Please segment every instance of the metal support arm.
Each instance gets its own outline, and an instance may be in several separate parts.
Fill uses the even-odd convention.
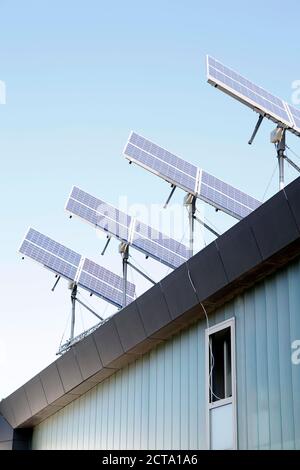
[[[157,283],[155,282],[148,276],[139,269],[134,265],[131,262],[127,261],[127,264],[137,272],[154,285]]]
[[[217,237],[218,237],[221,235],[217,232],[211,227],[199,218],[195,216],[196,217],[194,217],[196,221],[202,225],[208,230],[212,233]]]
[[[285,156],[286,161],[297,171],[300,173],[300,167],[292,161],[289,157]]]
[[[175,191],[176,187],[176,186],[172,184],[171,186],[172,188],[167,200],[165,204],[164,205],[164,209],[167,208],[168,205]]]
[[[51,290],[53,293],[57,285],[60,280],[61,277],[58,275],[56,276],[57,278]]]
[[[253,142],[260,127],[262,123],[264,117],[263,115],[259,115],[259,117],[257,123],[255,127],[252,135],[249,141],[248,142],[249,145],[252,145]]]
[[[95,316],[100,320],[103,321],[103,318],[100,316],[92,309],[83,302],[80,299],[76,298],[76,301],[84,307],[91,313]]]
[[[104,255],[107,248],[111,240],[111,236],[107,236],[107,240],[103,249],[101,253],[101,255]]]

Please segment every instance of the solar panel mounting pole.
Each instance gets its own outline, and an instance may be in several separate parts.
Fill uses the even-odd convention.
[[[196,207],[196,197],[192,194],[187,194],[184,199],[184,205],[188,208],[189,220],[189,242],[190,252],[192,256],[193,254],[194,242],[194,226]]]
[[[72,312],[71,320],[71,324],[70,341],[73,340],[74,336],[75,324],[75,315],[76,301],[77,289],[77,285],[74,283],[72,283],[70,287],[72,289],[71,294]]]
[[[277,154],[279,170],[279,190],[282,190],[284,187],[284,164],[286,145],[286,130],[282,128],[282,133],[281,138],[277,144]]]
[[[119,247],[119,251],[120,251],[122,257],[123,273],[123,305],[121,306],[125,307],[127,304],[127,276],[128,266],[129,248],[128,244],[124,243],[121,243]]]

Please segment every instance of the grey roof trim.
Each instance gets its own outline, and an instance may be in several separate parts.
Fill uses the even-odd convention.
[[[34,426],[65,406],[118,370],[189,324],[204,316],[200,303],[204,304],[209,314],[238,293],[249,287],[300,254],[300,177],[205,248],[128,306],[116,314],[87,337],[76,344],[61,357],[5,399],[0,402],[0,412],[13,428]]]

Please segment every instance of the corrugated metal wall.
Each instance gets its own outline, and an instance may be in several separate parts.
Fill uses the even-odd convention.
[[[36,427],[33,436],[33,448],[40,449],[180,449],[205,448],[205,392],[204,331],[207,324],[199,322],[117,373]],[[274,448],[300,448],[300,366],[291,364],[291,341],[300,338],[300,262],[298,261],[235,299],[210,317],[211,326],[235,315],[236,327],[238,445],[240,449]]]

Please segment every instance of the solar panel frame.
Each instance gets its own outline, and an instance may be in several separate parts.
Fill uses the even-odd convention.
[[[123,279],[110,271],[85,257],[82,268],[80,271],[78,279],[78,285],[92,293],[95,294],[119,308],[123,306]],[[126,305],[128,305],[135,299],[135,286],[131,283],[127,281],[126,288]],[[117,286],[109,283],[107,277],[117,280]],[[92,264],[92,267],[86,267],[86,263]]]
[[[294,125],[295,126],[294,128],[295,130],[296,128],[300,135],[300,109],[296,108],[296,107],[289,104],[287,104],[288,109],[291,116],[291,119],[293,119]]]
[[[123,279],[119,276],[111,271],[101,266],[88,258],[84,258],[78,253],[36,230],[30,227],[27,232],[21,243],[18,251],[38,264],[43,266],[47,269],[64,278],[75,283],[80,287],[110,303],[118,307],[122,307],[123,299]],[[131,303],[135,297],[135,286],[132,282],[127,282],[127,304]],[[56,248],[61,255],[59,256],[53,251],[48,250]],[[66,255],[65,259],[61,257],[62,254]],[[104,276],[101,278],[100,273]]]
[[[18,250],[22,255],[28,257],[37,263],[42,265],[46,268],[70,281],[74,281],[81,259],[81,255],[38,231],[30,227],[29,227],[22,241]],[[42,244],[38,241],[42,239],[49,244],[48,248],[55,246],[60,250],[60,253],[69,253],[69,259],[73,259],[72,263],[51,251],[42,246]],[[69,266],[69,275],[66,270]],[[51,265],[49,263],[50,259],[53,261]],[[65,269],[61,269],[63,265],[65,265]],[[29,233],[31,238],[28,238]],[[27,247],[27,250],[23,249]]]
[[[151,247],[152,257],[161,262],[172,265],[174,267],[178,267],[191,256],[190,249],[178,241],[167,236],[161,232],[137,220],[134,226],[132,241],[133,246],[140,251],[148,252]]]
[[[138,145],[151,151],[151,148],[155,148],[158,155],[160,147],[136,133],[131,132],[123,152],[126,158],[145,168],[146,169],[186,191],[218,209],[223,211],[239,220],[245,217],[259,206],[261,202],[232,186],[213,176],[201,169],[186,162],[185,168],[190,168],[194,176],[194,189],[190,190],[175,179],[169,180],[166,175],[162,174],[153,167],[149,167],[150,163],[155,166],[155,160],[151,160],[142,162],[128,154],[128,146],[133,142]],[[174,164],[178,161],[183,162],[186,161],[167,151],[162,147],[162,152],[165,152],[165,156],[171,155],[177,160],[173,160]],[[205,180],[208,178],[214,181],[214,187]],[[184,168],[183,164],[181,162],[181,168]]]
[[[202,170],[200,187],[199,198],[219,209],[240,220],[250,214],[254,210],[262,204],[259,201],[245,193]]]
[[[97,229],[101,229],[109,234],[114,236],[121,241],[126,243],[128,241],[129,233],[129,226],[131,222],[131,216],[128,215],[112,206],[82,190],[76,186],[73,186],[70,194],[65,206],[66,211],[88,223]],[[93,197],[94,203],[96,200],[99,204],[93,208],[86,205],[77,199],[75,200],[76,194],[84,197],[89,196]],[[103,206],[112,210],[112,212],[117,214],[121,218],[123,223],[118,222],[111,217],[107,217],[103,212],[99,211],[99,206]],[[110,218],[111,222],[107,227],[107,220],[104,224],[101,223],[102,218]],[[128,225],[125,225],[126,220]],[[80,193],[77,192],[78,189]]]
[[[75,214],[74,211],[74,207],[77,208],[71,200],[75,201],[76,203],[81,204],[81,202],[74,199],[74,196],[89,194],[74,185],[67,201],[65,208],[67,212],[69,212],[94,226],[95,228],[103,230],[115,237],[122,242],[127,243],[148,256],[167,265],[169,267],[173,269],[177,267],[184,262],[190,257],[190,250],[182,244],[153,228],[122,212],[110,205],[107,205],[115,210],[124,223],[127,221],[128,225],[126,226],[113,221],[116,225],[117,229],[111,230],[98,225],[94,215],[91,216],[89,220],[84,217],[85,209],[80,213],[79,209]],[[145,228],[153,234],[154,233],[159,235],[156,241],[148,239],[148,246],[154,248],[153,252],[147,251],[145,243],[141,243],[138,239],[144,236],[135,229],[139,226]],[[172,253],[167,244],[171,245],[171,240],[182,253]],[[103,201],[93,197],[94,199],[103,203]],[[132,232],[132,224],[135,228]],[[96,213],[96,208],[92,210]]]
[[[80,283],[80,277],[82,273],[86,273],[91,276],[97,279],[101,280],[110,286],[112,286],[116,290],[120,291],[123,296],[123,289],[124,283],[123,278],[114,273],[106,268],[96,263],[92,260],[88,258],[85,258],[80,272],[79,279]],[[135,286],[132,282],[127,281],[126,287],[127,295],[132,301],[135,297]]]
[[[128,160],[137,164],[147,170],[160,177],[171,184],[173,184],[190,193],[196,195],[197,181],[197,167],[193,165],[165,149],[153,143],[144,137],[139,135],[133,131],[132,131],[124,147],[123,154]],[[145,145],[149,144],[149,147],[147,150],[137,146],[138,141],[137,138],[143,139]],[[180,163],[181,169],[170,164],[166,159],[167,154],[174,162]],[[161,149],[161,156],[150,153],[151,148],[150,143],[152,148]],[[154,160],[159,163],[159,167],[155,171],[154,166],[150,167],[150,162]],[[169,167],[167,171],[173,171],[173,176],[167,173],[166,167]],[[175,179],[174,176],[175,172],[180,178]],[[165,167],[165,174],[161,171]],[[134,146],[135,153],[132,151]]]
[[[225,93],[239,101],[256,112],[278,124],[282,125],[296,135],[300,136],[300,129],[295,122],[288,103],[255,84],[207,54],[206,62],[207,74],[207,80],[211,85],[220,89]],[[255,101],[255,95],[259,98]],[[223,77],[227,77],[225,81]]]

